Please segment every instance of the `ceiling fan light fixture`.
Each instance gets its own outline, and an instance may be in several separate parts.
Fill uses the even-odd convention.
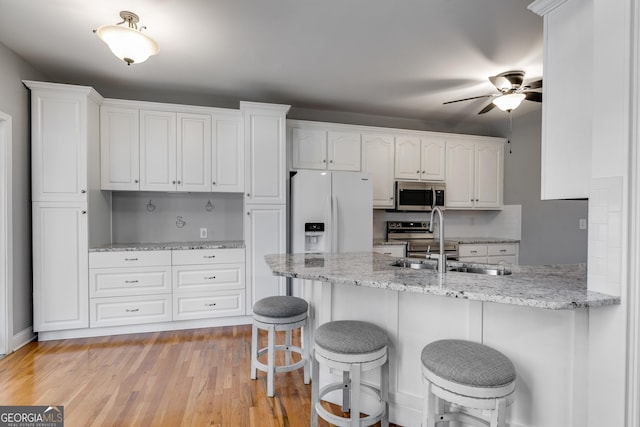
[[[512,94],[507,94],[496,97],[493,102],[499,109],[503,111],[510,112],[519,106],[525,98],[525,94],[519,93],[510,93]]]
[[[114,55],[128,64],[139,63],[146,61],[149,57],[159,52],[159,47],[156,41],[141,32],[145,27],[138,29],[137,25],[139,18],[136,14],[126,11],[120,11],[120,17],[124,20],[118,24],[101,26],[93,32],[107,45]],[[126,23],[128,25],[121,25]]]

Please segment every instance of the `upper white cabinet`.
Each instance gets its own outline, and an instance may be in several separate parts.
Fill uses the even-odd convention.
[[[240,112],[234,113],[233,114],[213,116],[212,164],[212,190],[215,192],[244,192],[245,145],[244,138],[244,123]]]
[[[139,165],[139,110],[134,108],[126,108],[108,105],[102,105],[100,110],[101,124],[100,128],[101,148],[101,188],[105,190],[139,190],[139,180],[140,176]]]
[[[348,171],[361,171],[361,137],[360,132],[326,128],[332,124],[311,124],[294,121],[288,121],[291,133],[292,149],[292,169],[308,169]]]
[[[384,134],[368,133],[362,135],[363,150],[362,161],[363,171],[371,174],[373,182],[373,208],[391,208],[395,206],[394,193],[394,135]]]
[[[396,136],[395,141],[395,178],[403,180],[442,181],[445,179],[445,141],[443,137],[415,135],[404,135]]]
[[[550,199],[587,198],[589,194],[589,185],[591,174],[593,95],[589,90],[571,91],[571,96],[567,95],[567,88],[593,88],[594,35],[593,6],[591,1],[565,0],[554,1],[538,0],[529,5],[529,9],[544,17],[544,96],[542,108],[541,177],[541,199]]]
[[[286,114],[290,107],[284,105],[241,102],[241,110],[244,115],[245,137],[245,199],[247,203],[286,204]]]
[[[88,146],[97,142],[99,121],[97,112],[102,99],[93,89],[86,87],[63,85],[26,81],[25,84],[31,89],[32,97],[31,119],[32,123],[32,201],[86,201],[88,188],[87,173]]]
[[[239,111],[213,108],[184,106],[131,101],[107,100],[101,109],[101,161],[102,189],[109,190],[204,192],[244,192],[244,145],[242,116]]]
[[[504,143],[503,139],[476,137],[472,138],[451,138],[446,140],[446,207],[450,209],[501,209],[503,204],[503,167]]]

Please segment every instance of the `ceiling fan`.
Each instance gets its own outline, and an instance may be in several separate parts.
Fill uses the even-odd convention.
[[[488,78],[500,93],[482,95],[473,97],[444,102],[443,104],[447,104],[476,99],[494,97],[493,101],[482,109],[478,114],[484,114],[496,107],[504,111],[510,112],[519,106],[522,100],[528,100],[536,102],[542,102],[542,92],[535,90],[542,88],[542,79],[536,80],[523,85],[525,72],[523,71],[507,71]]]

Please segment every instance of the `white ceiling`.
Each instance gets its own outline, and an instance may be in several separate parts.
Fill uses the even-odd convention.
[[[543,19],[527,9],[529,0],[110,0],[0,0],[0,41],[53,81],[90,85],[106,96],[115,97],[112,93],[132,91],[196,95],[212,99],[264,101],[290,104],[295,107],[360,113],[446,123],[452,126],[465,122],[488,123],[505,119],[506,113],[496,109],[484,115],[476,115],[490,100],[485,99],[442,105],[446,101],[496,92],[486,77],[513,69],[525,70],[527,81],[542,77]],[[129,10],[138,14],[147,34],[157,40],[161,52],[144,63],[130,66],[118,61],[92,31],[101,25],[118,23],[120,10]],[[513,114],[523,114],[540,107],[539,103],[525,101]]]

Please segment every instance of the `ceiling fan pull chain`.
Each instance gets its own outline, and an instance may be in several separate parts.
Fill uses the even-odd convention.
[[[509,154],[511,154],[512,153],[511,146],[512,125],[512,117],[511,112],[508,113],[509,117],[509,132],[508,136],[507,143],[509,147]]]

